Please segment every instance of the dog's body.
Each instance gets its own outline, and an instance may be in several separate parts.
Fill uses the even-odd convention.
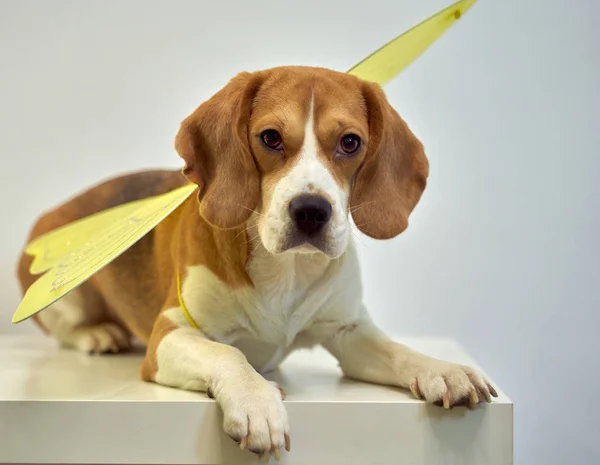
[[[225,432],[256,453],[279,453],[279,447],[289,446],[287,417],[279,389],[259,374],[275,369],[292,350],[321,344],[337,358],[345,374],[356,379],[408,388],[418,397],[447,406],[489,399],[493,389],[472,369],[432,359],[392,341],[373,325],[363,304],[359,267],[349,228],[349,213],[363,233],[379,239],[394,237],[407,227],[408,217],[424,190],[429,168],[421,145],[387,102],[381,88],[348,75],[320,69],[291,67],[239,75],[184,121],[175,144],[186,165],[184,176],[175,172],[146,172],[118,178],[96,187],[40,218],[29,239],[110,206],[170,191],[190,181],[199,185],[198,196],[193,196],[128,251],[74,291],[39,314],[35,320],[59,341],[85,351],[103,352],[127,349],[132,334],[148,345],[141,378],[177,388],[210,392],[224,409]],[[31,258],[23,254],[18,271],[24,291],[37,279],[28,273]]]

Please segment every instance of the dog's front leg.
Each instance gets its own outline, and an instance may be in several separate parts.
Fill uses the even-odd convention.
[[[278,458],[281,447],[289,450],[289,429],[287,413],[282,401],[282,393],[276,385],[266,380],[253,369],[242,352],[236,348],[207,339],[201,331],[188,327],[179,326],[160,314],[155,324],[142,368],[142,379],[164,385],[189,390],[208,392],[220,405],[224,414],[224,429],[227,434],[240,444],[240,446],[260,455],[273,453]]]
[[[495,390],[477,371],[472,368],[432,358],[391,340],[367,318],[358,323],[344,326],[322,345],[337,358],[345,375],[355,379],[375,383],[409,388],[415,397],[443,405],[446,409],[456,405],[465,404],[472,407],[481,401],[491,401],[491,396],[497,397]]]

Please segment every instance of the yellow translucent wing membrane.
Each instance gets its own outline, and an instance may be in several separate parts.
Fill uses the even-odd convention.
[[[44,273],[28,290],[12,318],[13,323],[21,322],[47,307],[81,284],[128,249],[177,208],[198,187],[190,184],[165,194],[121,205],[76,221],[37,238],[28,245],[26,252],[34,257],[30,270],[32,274]]]
[[[434,15],[386,44],[349,70],[348,72],[365,80],[376,82],[383,86],[390,81],[416,59],[468,10],[475,2],[475,0],[462,0]]]
[[[43,274],[28,290],[12,318],[12,323],[18,323],[34,315],[62,297],[81,284],[132,246],[170,214],[189,197],[197,186],[190,184],[165,194],[121,205],[87,217],[52,231],[33,240],[26,248],[26,253],[34,257],[30,270],[32,274]],[[420,55],[472,6],[475,0],[462,0],[447,8],[394,39],[352,68],[348,72],[363,79],[385,85]]]

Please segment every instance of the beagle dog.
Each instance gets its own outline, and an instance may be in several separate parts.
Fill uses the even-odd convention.
[[[134,336],[148,347],[141,368],[141,379],[181,389],[208,392],[222,407],[225,432],[251,452],[279,457],[281,448],[290,448],[288,419],[279,387],[261,375],[276,368],[293,350],[321,344],[338,360],[344,375],[359,380],[411,389],[415,397],[447,407],[460,404],[471,406],[496,395],[493,387],[475,369],[428,357],[390,339],[372,322],[362,300],[359,265],[351,234],[350,217],[361,232],[375,239],[390,239],[402,233],[427,184],[428,162],[421,144],[390,104],[380,86],[343,73],[311,67],[284,67],[239,74],[182,122],[174,144],[185,165],[183,172],[151,171],[127,175],[104,182],[40,217],[28,240],[108,207],[164,193],[191,182],[199,189],[138,243],[79,287],[34,317],[43,330],[65,345],[91,353],[126,351]],[[23,253],[18,267],[23,293],[37,278],[29,273],[31,258]]]

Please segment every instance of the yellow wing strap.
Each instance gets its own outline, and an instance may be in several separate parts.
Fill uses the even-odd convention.
[[[189,312],[183,300],[181,289],[181,280],[179,270],[177,270],[176,276],[177,290],[177,294],[180,306],[181,309],[184,315],[191,327],[195,329],[199,329],[199,327]]]

